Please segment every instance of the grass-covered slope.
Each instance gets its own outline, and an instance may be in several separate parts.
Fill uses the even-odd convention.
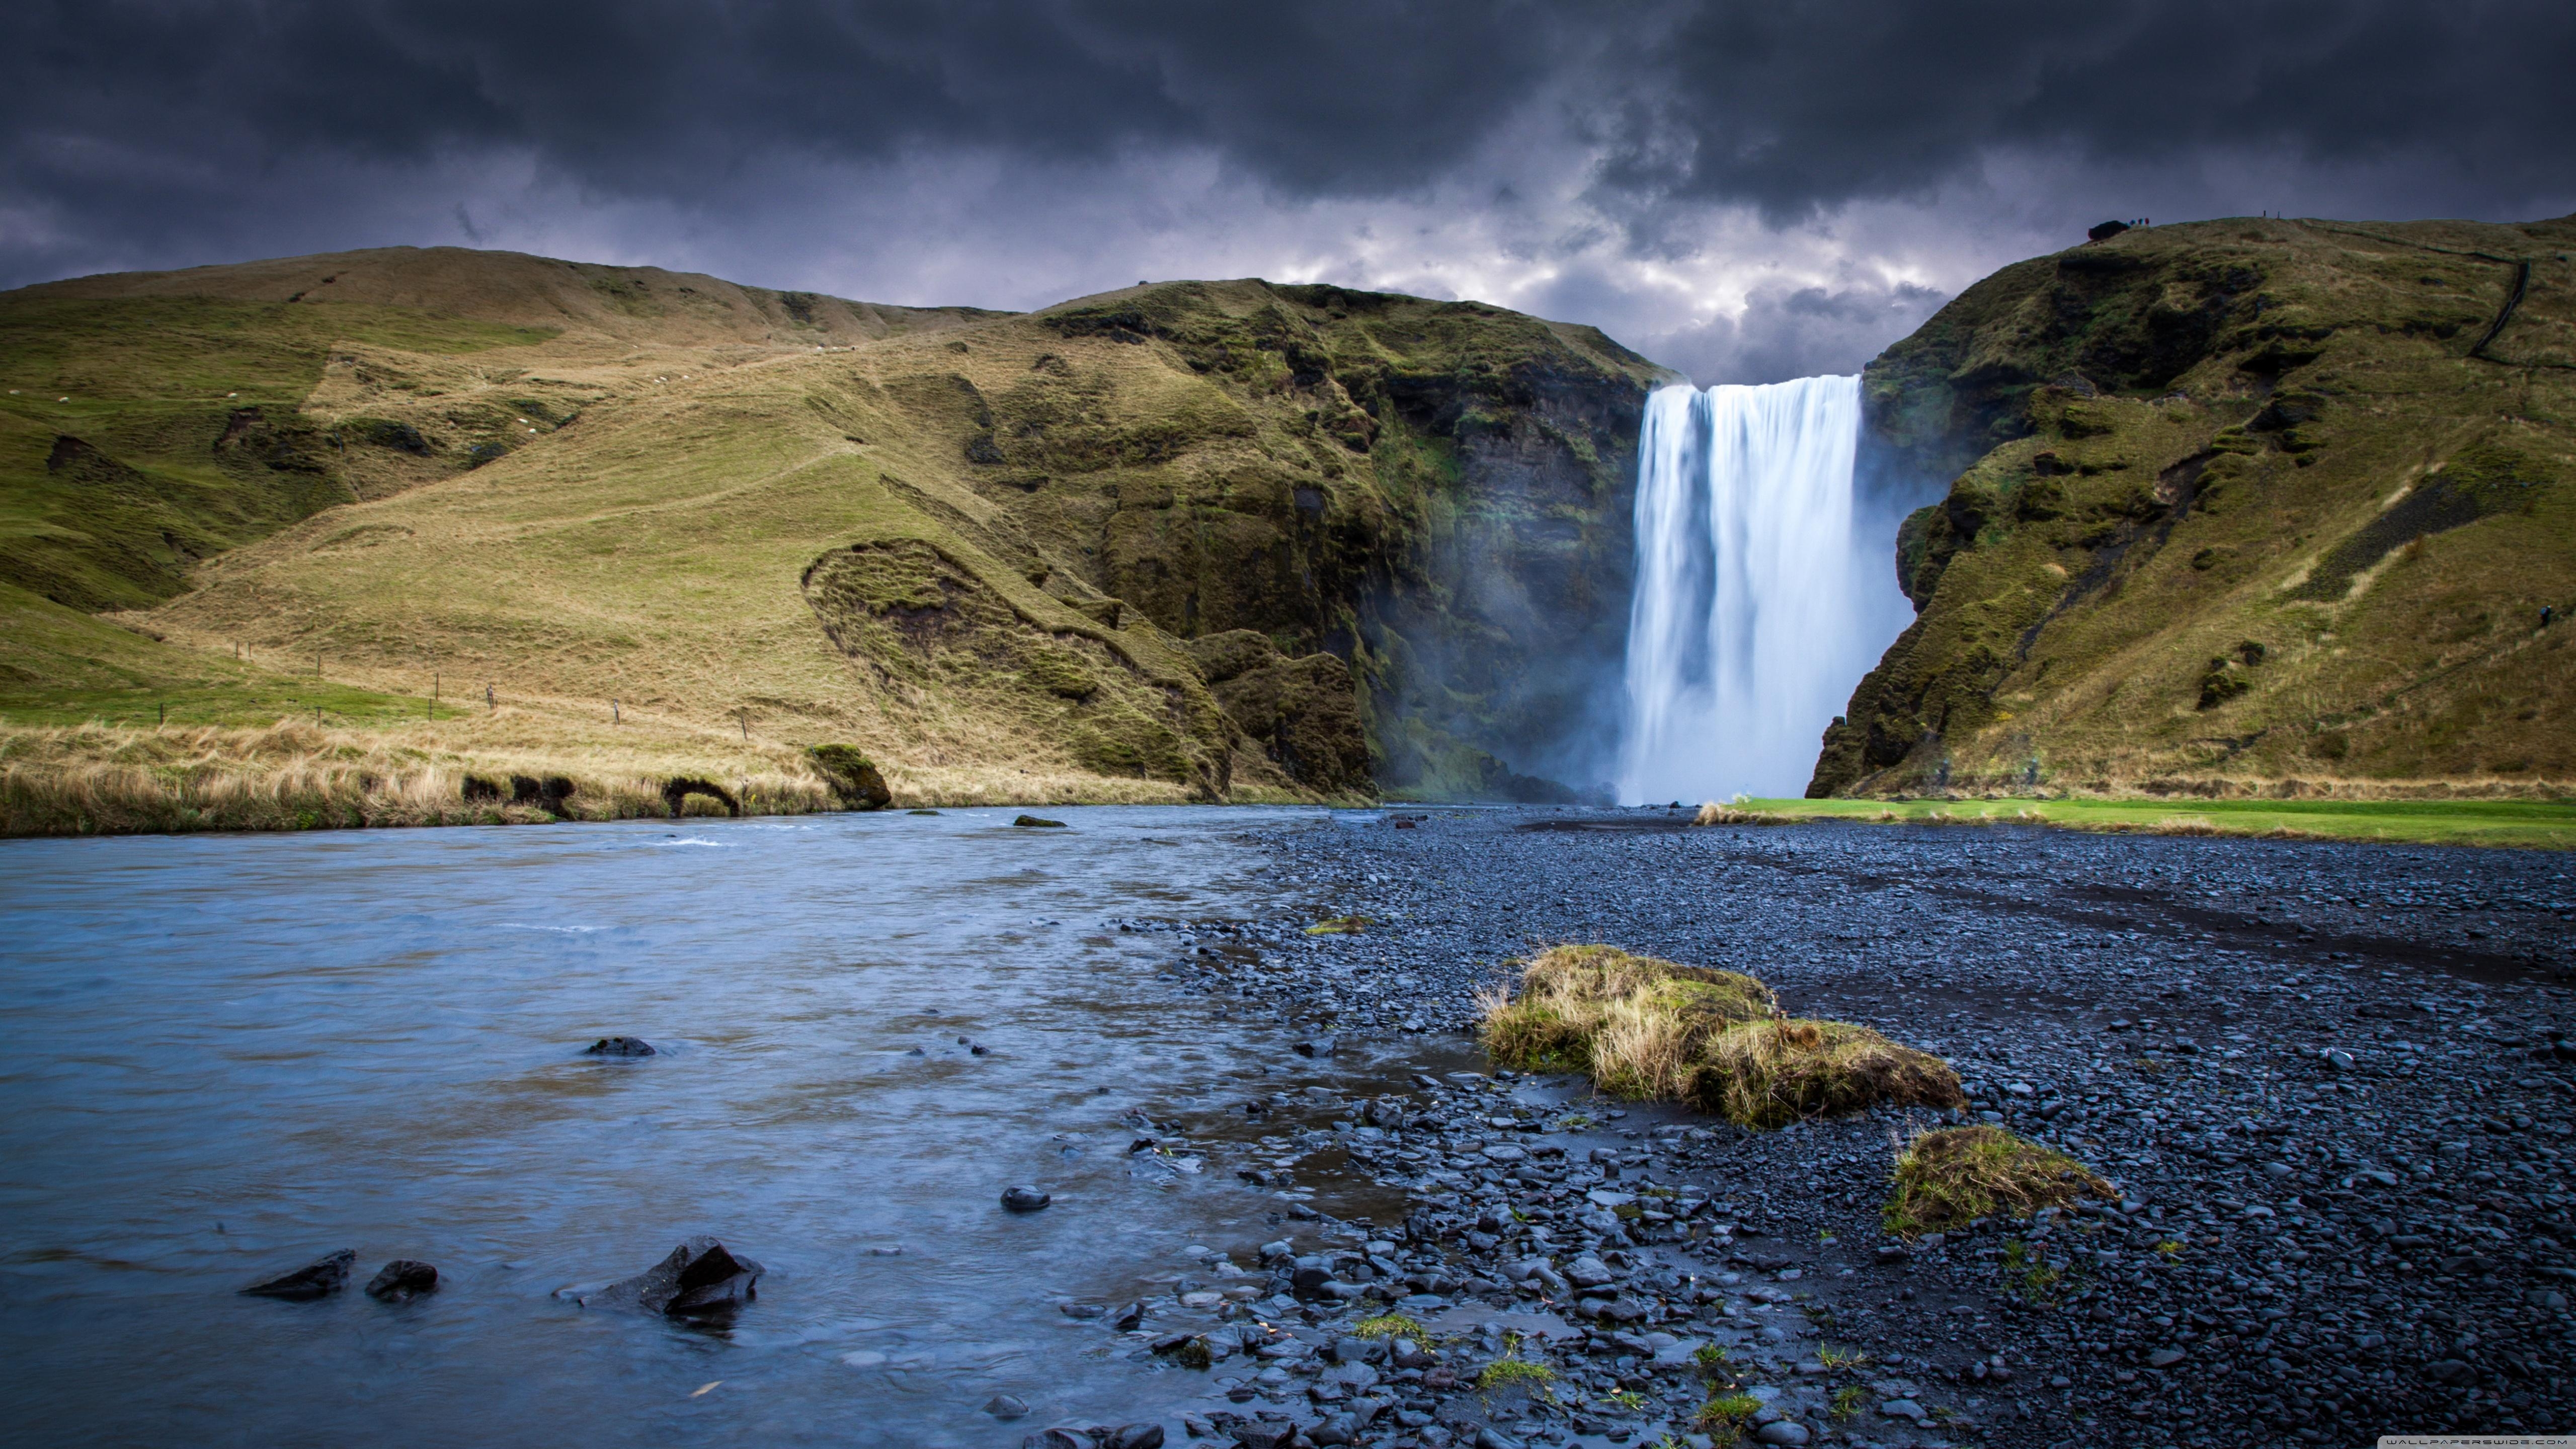
[[[913,799],[1310,798],[1410,786],[1434,793],[1537,791],[1517,745],[1579,734],[1588,682],[1548,660],[1603,656],[1595,598],[1625,577],[1627,455],[1649,366],[1597,334],[1472,305],[1243,282],[1138,287],[1029,316],[884,308],[661,273],[447,250],[371,253],[58,284],[0,296],[0,328],[16,328],[0,462],[0,579],[71,611],[120,611],[120,675],[28,654],[0,704],[11,723],[60,722],[87,702],[125,721],[166,693],[206,720],[248,721],[317,652],[334,686],[409,701],[431,691],[504,701],[513,759],[528,762],[557,720],[569,770],[606,723],[637,769],[788,770],[802,744],[856,743]],[[230,687],[211,663],[250,660]]]
[[[1910,470],[1956,481],[1903,529],[1897,570],[1920,612],[1828,732],[1810,795],[2040,788],[2205,793],[2563,792],[2576,778],[2576,643],[2541,617],[2576,602],[2576,220],[2513,226],[2232,220],[2152,229],[2011,267],[1969,290],[1865,373],[1872,439]]]
[[[914,310],[745,288],[706,277],[447,248],[394,248],[182,271],[87,277],[0,294],[0,579],[84,610],[151,605],[184,589],[192,564],[326,508],[462,472],[570,423],[585,405],[695,352],[847,344],[985,315],[969,309]]]

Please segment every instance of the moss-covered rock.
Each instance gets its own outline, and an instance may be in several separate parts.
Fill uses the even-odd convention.
[[[882,809],[892,803],[892,793],[877,766],[861,751],[845,744],[825,744],[807,747],[808,759],[838,799],[855,808],[866,810]]]

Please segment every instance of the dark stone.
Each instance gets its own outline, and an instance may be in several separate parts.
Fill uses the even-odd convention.
[[[585,1055],[608,1057],[646,1057],[656,1055],[658,1051],[645,1039],[623,1036],[601,1038],[583,1051]]]
[[[1161,1449],[1165,1442],[1165,1433],[1160,1423],[1140,1422],[1121,1426],[1100,1440],[1100,1449]]]
[[[1322,1058],[1334,1056],[1337,1044],[1333,1038],[1327,1037],[1294,1043],[1292,1050],[1299,1056],[1313,1058]]]
[[[1021,1185],[1007,1189],[1001,1196],[1001,1203],[1007,1209],[1016,1213],[1028,1213],[1042,1210],[1051,1204],[1051,1195],[1033,1186]]]
[[[717,783],[698,777],[673,777],[663,787],[661,793],[670,818],[675,820],[681,818],[683,802],[692,794],[715,799],[725,806],[730,816],[738,818],[741,814],[741,807],[736,797]]]
[[[1012,823],[1015,827],[1036,828],[1065,828],[1065,822],[1033,816],[1025,813],[1016,817]]]
[[[701,1236],[689,1238],[660,1263],[643,1274],[619,1282],[581,1300],[584,1306],[630,1307],[674,1317],[706,1317],[727,1314],[756,1298],[756,1282],[765,1270],[758,1262],[732,1254],[714,1237]]]
[[[371,1297],[385,1302],[400,1302],[436,1290],[439,1281],[437,1269],[429,1263],[408,1259],[395,1259],[386,1263],[363,1290]]]
[[[1093,1449],[1090,1440],[1084,1435],[1063,1427],[1052,1427],[1026,1436],[1021,1440],[1021,1449]]]
[[[241,1294],[295,1300],[318,1299],[340,1291],[346,1284],[357,1257],[355,1250],[343,1249],[332,1253],[300,1269],[244,1288]]]

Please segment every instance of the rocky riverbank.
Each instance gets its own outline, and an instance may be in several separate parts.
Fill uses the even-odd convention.
[[[2565,1430],[2576,1417],[2569,1111],[2576,1003],[2566,986],[2576,875],[2562,854],[1838,826],[1685,828],[1662,812],[1406,812],[1273,832],[1264,843],[1339,930],[1281,921],[1124,923],[1175,935],[1182,981],[1290,1026],[1300,1045],[1218,1120],[1134,1120],[1139,1164],[1186,1150],[1277,1201],[1267,1242],[1193,1247],[1191,1270],[1103,1319],[1131,1355],[1207,1378],[1209,1396],[1180,1421],[1193,1435],[1254,1445],[1826,1444],[2339,1444],[2388,1432]],[[1794,1012],[1860,1021],[1952,1061],[1973,1098],[1965,1112],[1882,1112],[1757,1134],[1672,1109],[1596,1099],[1582,1080],[1473,1070],[1462,1033],[1513,955],[1563,940],[1590,940],[1760,975]],[[1947,1119],[1993,1121],[2082,1158],[2117,1185],[2117,1201],[1905,1242],[1880,1225],[1891,1159],[1909,1131]],[[1363,1036],[1411,1036],[1426,1068],[1360,1097],[1300,1084],[1301,1067]]]

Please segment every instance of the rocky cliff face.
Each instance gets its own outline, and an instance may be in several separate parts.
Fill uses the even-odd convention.
[[[1585,780],[1603,733],[1592,714],[1624,633],[1634,440],[1650,364],[1598,334],[1484,307],[1335,289],[1238,282],[1164,284],[1048,310],[1011,329],[981,328],[947,378],[900,378],[885,385],[921,428],[956,432],[964,484],[990,512],[977,535],[1042,587],[1096,616],[1139,616],[1178,641],[1262,639],[1269,662],[1243,663],[1233,646],[1193,653],[1230,714],[1274,762],[1312,789],[1349,789],[1369,779],[1394,792],[1439,798],[1571,798],[1561,780]]]
[[[2576,778],[2576,748],[2551,721],[2576,703],[2576,648],[2541,613],[2576,601],[2576,219],[2517,226],[2226,221],[2139,231],[2006,269],[1968,291],[1865,371],[1870,451],[1891,477],[1948,480],[1945,497],[1907,518],[1895,567],[1919,614],[1826,734],[1810,796],[2045,785],[2219,792],[2433,786],[2478,790],[2560,789]]]

